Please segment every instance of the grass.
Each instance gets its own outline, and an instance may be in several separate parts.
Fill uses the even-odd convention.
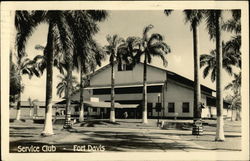
[[[62,129],[62,125],[53,125],[55,135],[48,137],[44,137],[40,135],[43,129],[43,124],[34,124],[32,120],[26,119],[26,122],[14,122],[10,123],[10,152],[17,152],[17,146],[21,145],[26,146],[35,145],[39,146],[46,145],[54,145],[57,147],[57,151],[66,152],[72,152],[74,145],[82,145],[94,147],[99,146],[104,146],[106,151],[174,151],[197,151],[206,150],[229,151],[240,151],[240,142],[241,138],[240,131],[240,122],[225,121],[226,142],[214,142],[215,134],[215,120],[208,120],[208,124],[204,128],[204,135],[198,137],[191,135],[191,130],[181,130],[175,129],[169,130],[161,129],[155,125],[158,120],[149,119],[149,123],[147,125],[141,124],[141,120],[129,119],[117,119],[117,123],[111,123],[107,120],[90,120],[83,123],[78,123],[74,125],[75,131],[70,132]],[[83,152],[95,152],[92,150]],[[171,122],[174,120],[166,120]]]

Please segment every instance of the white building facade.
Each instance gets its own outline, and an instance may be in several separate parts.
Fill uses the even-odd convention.
[[[194,82],[175,73],[156,67],[147,64],[147,88],[148,118],[154,118],[159,116],[162,118],[171,118],[175,117],[180,118],[193,118],[193,97],[194,99],[193,86]],[[137,109],[116,109],[116,117],[119,118],[124,111],[128,112],[130,118],[141,118],[141,111],[143,79],[143,63],[139,63],[133,68],[125,65],[119,66],[116,63],[114,67],[115,77],[115,102],[122,104],[138,104]],[[90,101],[90,98],[97,98],[103,102],[110,102],[111,84],[111,65],[106,65],[91,75],[90,80],[90,86],[85,89],[85,99]],[[206,108],[203,110],[202,117],[211,117],[211,107],[215,105],[215,99],[212,95],[212,92],[216,92],[214,90],[205,86],[201,85],[201,101]],[[88,111],[93,115],[104,115],[109,116],[109,108],[92,108]],[[156,103],[161,103],[162,108],[159,113],[156,109]],[[75,95],[72,99],[78,99],[79,95]],[[214,103],[210,102],[214,99]]]

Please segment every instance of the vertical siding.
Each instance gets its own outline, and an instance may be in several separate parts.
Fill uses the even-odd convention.
[[[167,86],[167,90],[165,93],[165,103],[164,101],[165,107],[165,116],[174,117],[176,112],[177,114],[178,112],[178,117],[193,117],[193,92],[192,90],[174,83],[173,81],[168,81]],[[184,102],[189,102],[189,113],[183,113],[182,110],[182,103]],[[175,104],[175,113],[169,113],[168,110],[168,103],[170,102],[174,102]]]
[[[142,84],[143,80],[143,64],[137,64],[133,70],[131,71],[118,71],[117,68],[117,63],[114,67],[115,77],[115,83],[116,85],[131,84]],[[102,71],[93,76],[90,81],[91,82],[91,86],[106,86],[111,84],[111,67],[107,67],[109,68],[105,69]],[[147,82],[164,82],[166,79],[166,71],[162,70],[149,66],[147,68]]]

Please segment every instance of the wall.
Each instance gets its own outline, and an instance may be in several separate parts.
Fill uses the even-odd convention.
[[[91,90],[87,89],[84,89],[84,93],[83,91],[84,95],[84,100],[88,100],[89,102],[91,95]],[[71,97],[71,99],[75,101],[79,101],[80,99],[80,92],[77,92],[76,94]]]
[[[191,87],[186,87],[185,85],[181,85],[170,79],[169,79],[167,84],[167,88],[164,93],[165,97],[164,103],[165,107],[165,116],[172,117],[174,117],[176,112],[178,117],[193,117],[193,99],[194,95],[193,90]],[[174,102],[175,104],[175,113],[170,113],[168,111],[168,103],[170,102]],[[183,113],[182,110],[182,103],[185,102],[189,102],[189,112],[187,113]],[[201,101],[206,107],[206,98],[205,94],[202,94],[201,97]]]
[[[118,85],[137,84],[142,84],[143,78],[143,64],[137,64],[132,71],[118,71],[117,68],[117,63],[114,67],[115,73],[115,84]],[[109,65],[109,67],[98,73],[91,78],[90,83],[91,81],[91,86],[110,86],[111,82],[111,68]],[[147,81],[148,83],[153,82],[164,82],[166,79],[166,71],[162,70],[149,66],[147,66]]]
[[[30,119],[33,118],[29,116],[30,108],[21,108],[21,119]],[[17,112],[16,108],[10,108],[10,111],[9,115],[10,119],[12,119],[16,118],[16,112]],[[38,116],[40,116],[44,117],[45,115],[45,108],[39,108],[38,111]],[[55,114],[56,109],[54,108],[53,107],[52,115],[56,115]],[[34,109],[32,107],[31,112],[33,117],[33,113]]]

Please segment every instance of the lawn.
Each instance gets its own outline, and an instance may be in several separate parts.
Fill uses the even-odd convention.
[[[46,150],[53,150],[53,146],[55,146],[57,152],[93,152],[105,150],[106,151],[151,151],[202,151],[206,150],[227,151],[237,151],[241,150],[241,123],[233,121],[225,121],[225,130],[226,142],[214,142],[216,126],[216,120],[206,120],[207,124],[204,127],[204,135],[198,137],[191,135],[191,130],[167,129],[162,129],[156,125],[157,120],[153,119],[149,119],[149,123],[146,125],[141,124],[140,120],[130,119],[117,119],[117,123],[111,123],[106,120],[92,120],[81,123],[74,124],[74,129],[70,132],[63,130],[61,124],[54,125],[54,131],[55,135],[48,137],[40,136],[43,126],[42,124],[34,124],[32,120],[26,118],[26,122],[10,122],[10,152],[15,152],[19,151],[18,146],[30,148],[31,145],[41,147],[45,145],[50,145],[47,147],[43,147],[46,151],[38,151],[41,152],[51,152]],[[192,122],[192,120],[178,120],[175,122]],[[176,120],[164,120],[167,122],[172,122]]]

